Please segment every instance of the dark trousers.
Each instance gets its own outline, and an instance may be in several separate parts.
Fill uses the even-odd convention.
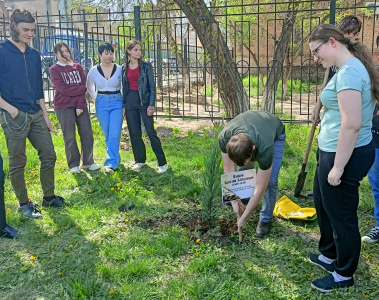
[[[3,160],[1,154],[0,155],[0,230],[4,229],[6,225],[5,202],[4,204],[4,191],[5,175],[3,169]]]
[[[153,116],[147,116],[147,109],[148,105],[141,105],[138,91],[129,90],[128,94],[126,96],[126,102],[125,107],[126,119],[130,137],[134,156],[136,163],[146,163],[146,149],[144,143],[142,139],[141,120],[141,116],[143,121],[143,122],[151,143],[151,146],[157,158],[158,162],[158,166],[162,166],[168,163],[167,162],[160,141],[154,128],[154,121]]]
[[[314,199],[321,236],[319,243],[319,251],[328,258],[336,260],[334,264],[336,273],[348,277],[352,276],[357,269],[361,246],[361,239],[358,224],[357,211],[359,200],[359,193],[358,188],[363,177],[366,176],[374,161],[375,153],[374,143],[372,141],[369,145],[355,148],[345,168],[341,179],[341,183],[337,186],[332,186],[327,182],[328,175],[334,164],[335,152],[325,152],[319,149],[319,155],[314,182]]]
[[[72,168],[80,165],[81,155],[83,161],[83,165],[90,165],[94,163],[93,156],[93,146],[94,142],[93,135],[88,108],[86,107],[80,116],[76,116],[76,108],[67,108],[55,109],[55,111],[61,127],[64,139],[65,151],[68,167]],[[81,153],[79,150],[76,138],[76,126],[78,127],[78,131],[81,143]]]

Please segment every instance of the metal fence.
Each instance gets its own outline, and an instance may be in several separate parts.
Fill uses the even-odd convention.
[[[124,47],[130,39],[142,39],[144,54],[144,59],[153,65],[157,89],[156,116],[165,118],[198,119],[221,119],[226,116],[220,94],[220,82],[217,75],[221,67],[217,62],[218,53],[208,53],[200,42],[196,31],[179,8],[160,8],[158,6],[135,7],[134,11],[103,11],[99,10],[95,12],[73,11],[68,14],[48,15],[36,15],[36,36],[32,44],[41,54],[46,101],[52,109],[54,92],[49,79],[49,68],[55,61],[53,50],[55,43],[61,41],[67,42],[72,49],[75,60],[83,65],[87,72],[94,65],[98,63],[97,46],[104,41],[111,42],[115,49],[116,64],[124,64]],[[297,6],[295,23],[290,33],[290,48],[284,55],[283,64],[279,66],[273,63],[275,49],[280,42],[279,38],[283,29],[284,20],[289,12],[288,6],[291,1],[275,1],[269,4],[246,4],[242,1],[238,4],[227,3],[223,6],[208,8],[214,17],[214,25],[219,27],[225,44],[216,46],[228,48],[247,95],[249,108],[260,108],[268,73],[274,72],[280,79],[275,91],[275,114],[279,115],[284,121],[309,122],[309,115],[319,95],[324,72],[321,67],[315,65],[307,44],[307,38],[312,29],[320,23],[329,22],[330,15],[335,16],[337,22],[344,14],[357,14],[363,22],[361,34],[362,41],[370,50],[374,57],[375,64],[379,66],[379,29],[376,29],[377,16],[375,8],[376,1],[373,8],[360,1],[339,1],[336,8],[330,8],[330,0],[303,1]],[[9,34],[8,20],[2,18],[0,25],[0,34],[4,40]],[[89,99],[90,112],[94,111],[93,100]],[[199,20],[206,16],[199,14]]]

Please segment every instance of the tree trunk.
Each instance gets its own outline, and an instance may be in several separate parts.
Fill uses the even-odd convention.
[[[206,6],[203,0],[175,0],[175,2],[184,13],[194,28],[206,54],[206,57],[210,59],[219,88],[219,93],[226,112],[227,116],[232,118],[249,109],[249,101],[241,79],[225,39],[216,20],[209,10]]]
[[[286,99],[287,90],[288,86],[288,81],[289,79],[292,66],[290,63],[290,50],[288,49],[286,54],[285,57],[285,64],[283,78],[282,82],[282,86],[281,101],[285,101]]]
[[[284,18],[283,25],[278,41],[275,44],[274,56],[273,58],[272,65],[268,71],[267,80],[264,91],[262,105],[263,110],[271,113],[275,113],[275,98],[278,85],[282,73],[284,58],[289,48],[291,35],[294,25],[297,12],[299,1],[290,1],[288,5],[288,10]]]

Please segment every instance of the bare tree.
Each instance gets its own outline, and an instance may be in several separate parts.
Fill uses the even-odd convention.
[[[184,13],[195,30],[200,41],[203,46],[206,56],[210,59],[215,71],[216,78],[219,83],[219,93],[226,111],[227,117],[233,117],[249,109],[249,101],[236,65],[233,59],[223,34],[214,16],[205,4],[203,0],[174,0]]]

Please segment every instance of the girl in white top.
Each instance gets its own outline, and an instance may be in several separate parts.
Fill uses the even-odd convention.
[[[99,56],[101,61],[99,65],[92,67],[87,76],[87,84],[88,92],[95,102],[96,114],[105,137],[106,151],[106,159],[104,165],[104,171],[107,173],[113,173],[117,168],[120,162],[119,148],[123,118],[122,111],[123,99],[120,91],[122,78],[122,67],[113,63],[114,53],[114,49],[110,43],[104,43],[98,47]]]

